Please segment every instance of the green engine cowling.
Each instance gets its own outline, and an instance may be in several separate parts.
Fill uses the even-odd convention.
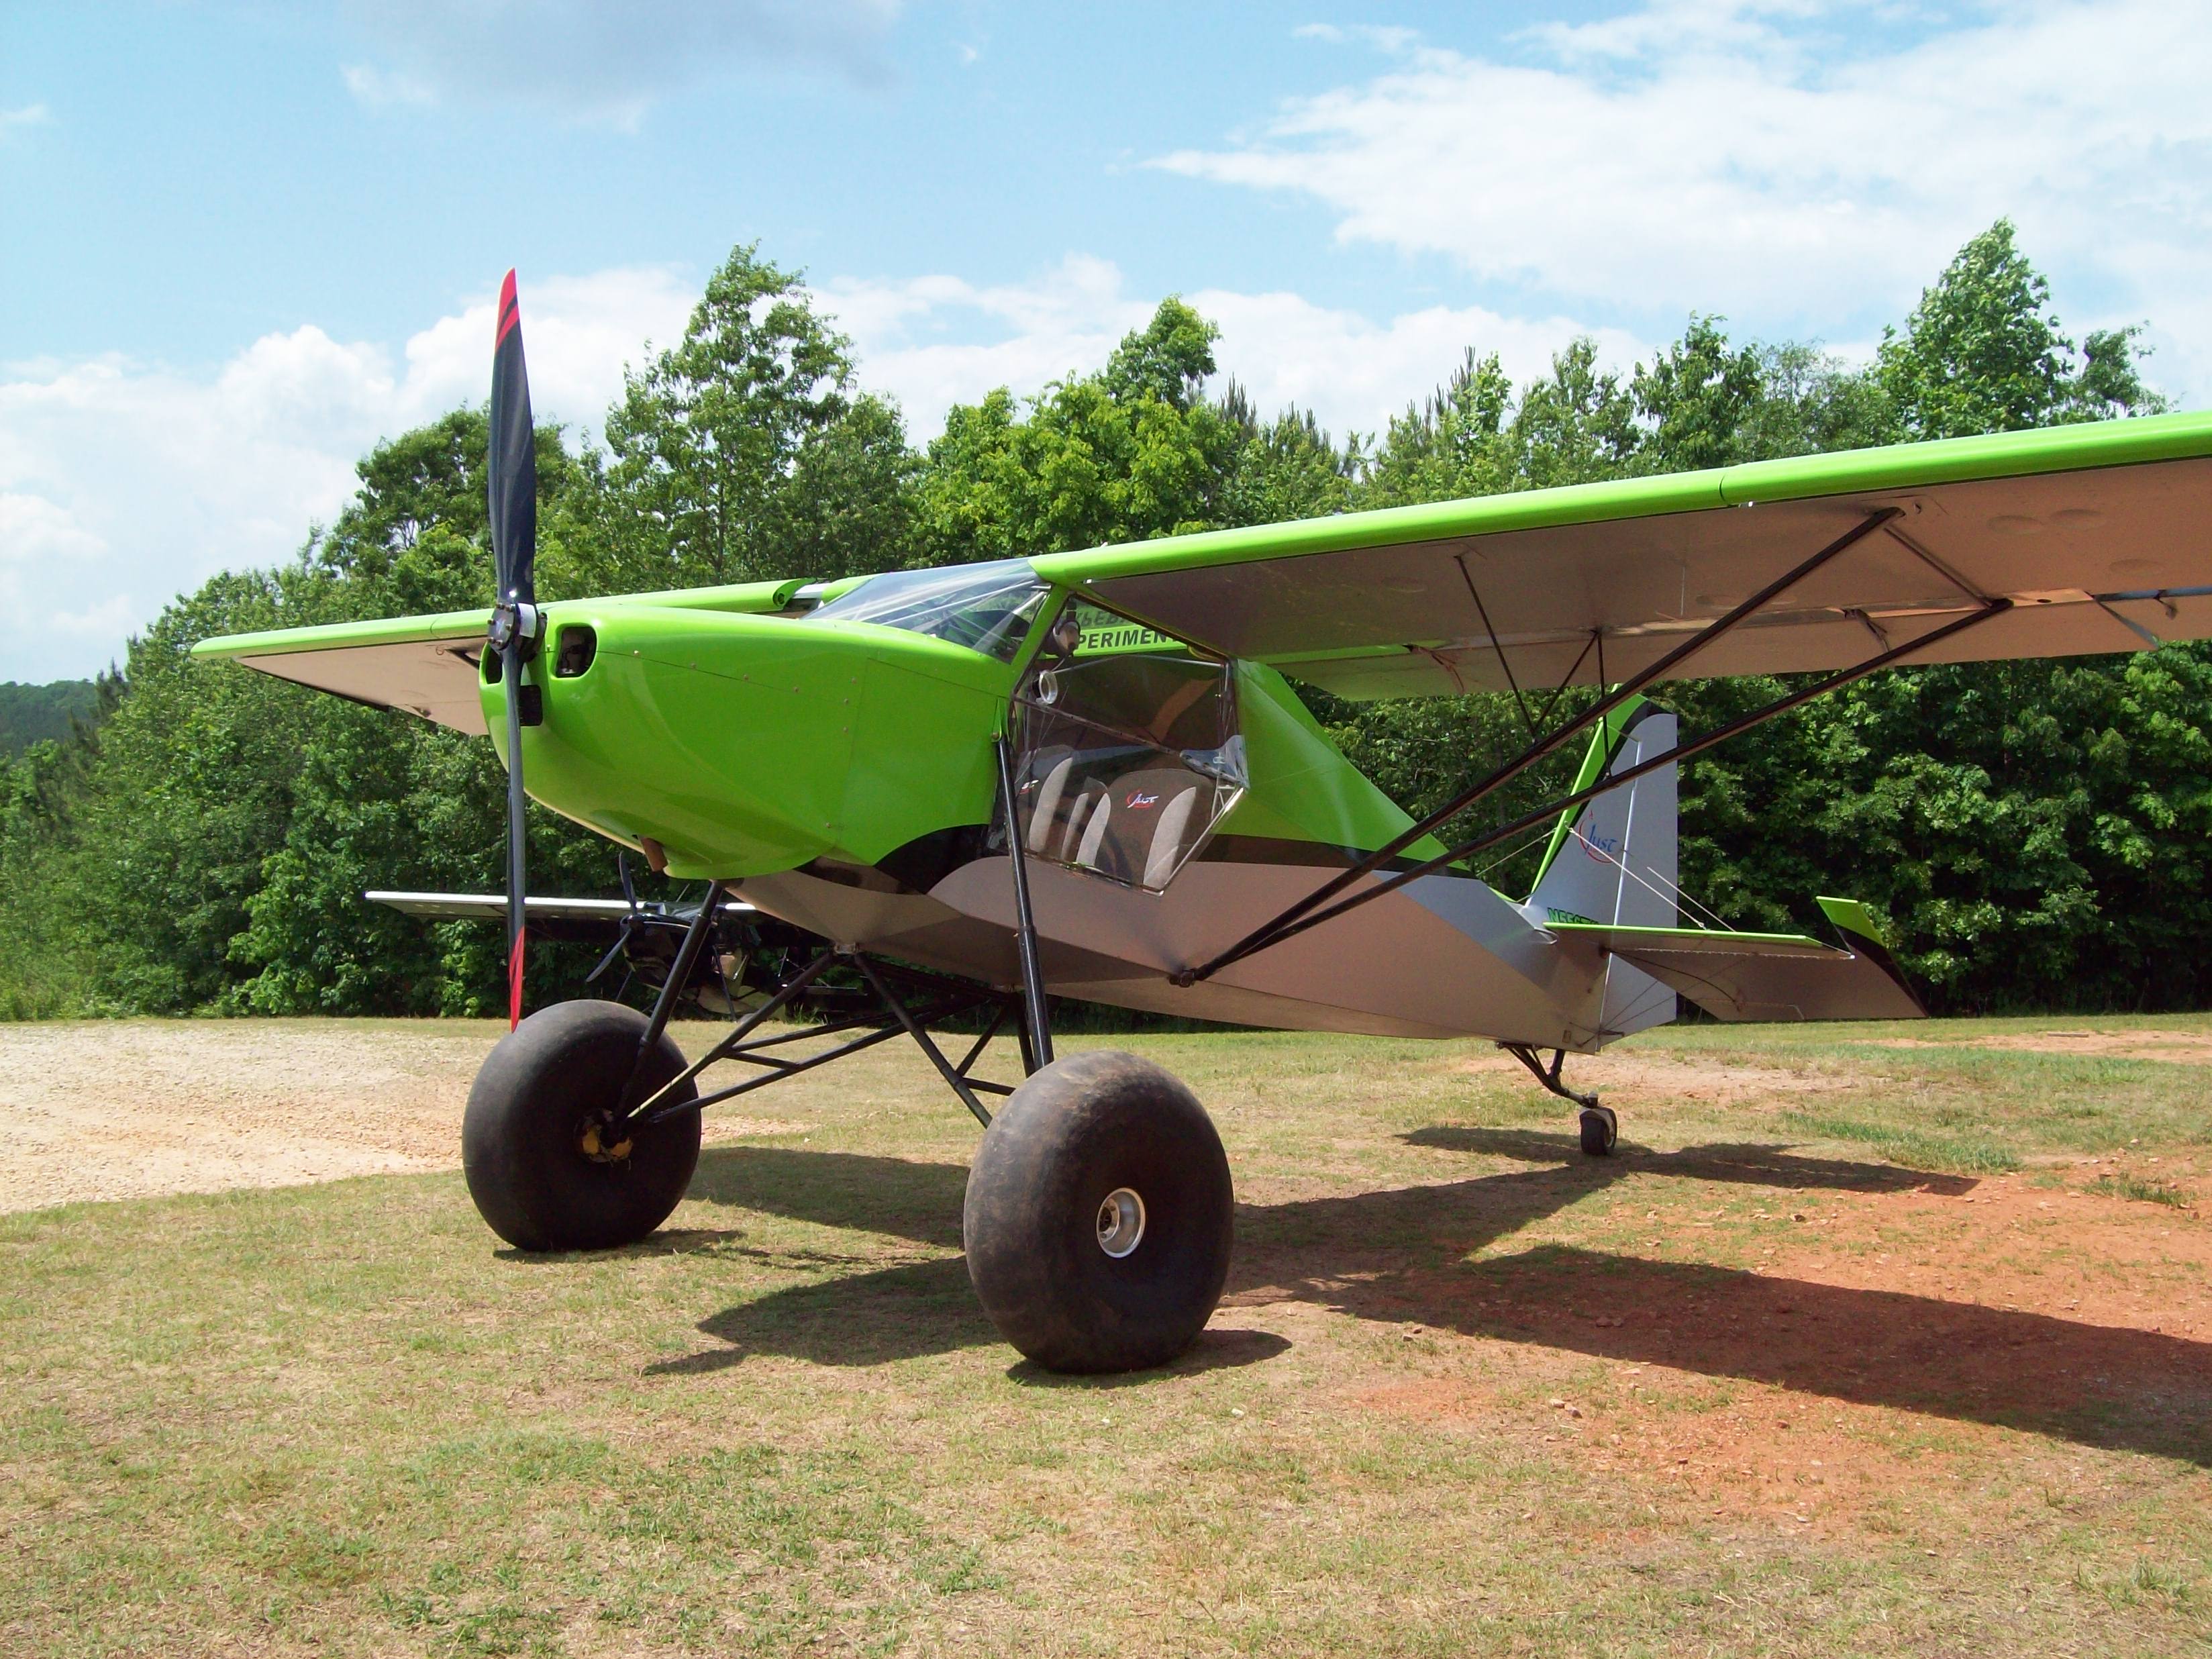
[[[523,728],[525,773],[532,796],[547,807],[635,848],[649,839],[664,849],[669,872],[681,878],[740,878],[792,869],[820,857],[871,866],[901,847],[938,830],[988,822],[996,799],[994,747],[1014,678],[1009,665],[932,637],[871,624],[716,612],[686,607],[582,601],[548,606],[545,635],[530,674],[542,697],[543,723]],[[497,680],[479,684],[486,719],[504,763],[505,696]]]

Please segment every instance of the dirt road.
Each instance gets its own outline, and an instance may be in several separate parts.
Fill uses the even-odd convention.
[[[300,1184],[376,1173],[432,1170],[459,1166],[460,1121],[472,1077],[504,1027],[496,1022],[127,1020],[0,1025],[0,1107],[10,1127],[0,1142],[0,1212],[39,1208],[67,1202]],[[708,1119],[708,1140],[758,1132],[763,1121],[714,1114]]]

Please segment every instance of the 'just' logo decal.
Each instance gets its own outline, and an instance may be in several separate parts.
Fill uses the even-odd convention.
[[[1125,800],[1125,808],[1133,810],[1147,809],[1156,805],[1160,798],[1158,794],[1147,794],[1140,791],[1133,791]]]

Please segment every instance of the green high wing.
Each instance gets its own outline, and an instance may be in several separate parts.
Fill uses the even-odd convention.
[[[1667,678],[1836,670],[1970,622],[1902,660],[1934,662],[2133,651],[2212,633],[2212,412],[2194,413],[1837,453],[1216,532],[1036,558],[1039,571],[1133,617],[1231,656],[1256,658],[1340,696],[1364,698],[1620,682],[1641,672],[1841,538],[1856,540],[1678,663]]]

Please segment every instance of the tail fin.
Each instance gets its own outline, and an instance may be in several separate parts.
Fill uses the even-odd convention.
[[[1671,927],[1678,926],[1676,768],[1671,763],[1561,813],[1528,902],[1535,920],[1593,922],[1610,926]],[[1638,697],[1612,711],[1595,733],[1575,786],[1577,792],[1670,751],[1678,739],[1675,716]],[[1628,963],[1611,958],[1601,1026],[1608,1035],[1623,1035],[1674,1018],[1674,992]]]

